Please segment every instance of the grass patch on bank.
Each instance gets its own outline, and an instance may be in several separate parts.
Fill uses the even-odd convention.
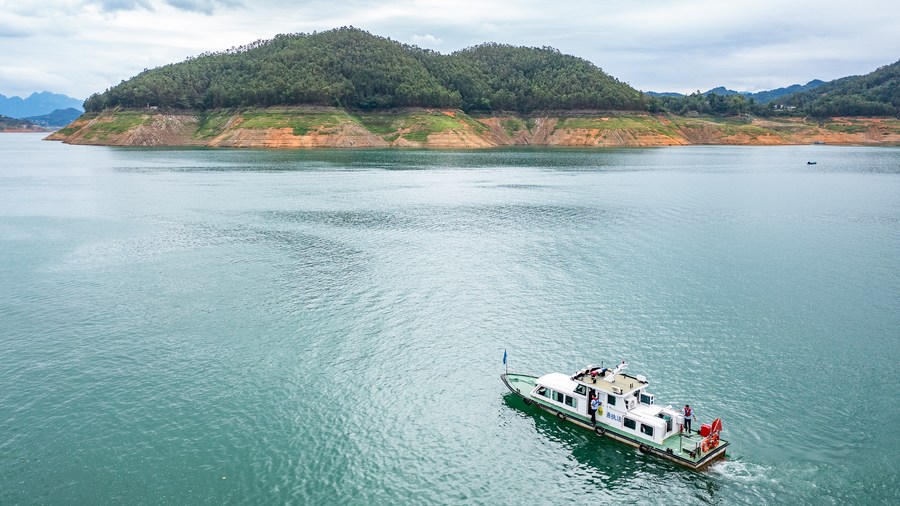
[[[307,135],[310,131],[335,126],[339,123],[329,115],[309,115],[305,114],[262,112],[253,111],[241,114],[241,118],[240,127],[250,129],[279,129],[290,128],[293,134],[300,136]]]
[[[381,137],[388,142],[392,142],[401,137],[413,142],[424,143],[430,135],[455,130],[470,130],[480,133],[487,131],[486,127],[465,114],[458,112],[451,114],[439,111],[415,111],[398,113],[382,112],[373,112],[361,113],[357,116],[361,124],[371,132]]]
[[[900,134],[900,120],[894,118],[884,119],[880,125],[891,133],[896,134]]]
[[[801,120],[795,121],[790,121],[774,119],[766,119],[763,127],[777,134],[791,135],[792,134],[801,134],[805,132],[808,132],[814,128],[814,125],[805,122]]]
[[[64,135],[67,137],[71,135],[80,130],[83,125],[77,126],[77,127],[69,125],[56,131],[56,135]]]
[[[506,118],[501,121],[501,125],[506,133],[511,137],[515,135],[517,132],[524,131],[530,131],[525,121],[517,118]]]
[[[222,133],[228,123],[234,115],[232,112],[224,111],[216,111],[212,112],[204,111],[197,115],[198,123],[197,130],[194,135],[195,138],[202,139],[210,139],[215,137]]]
[[[404,137],[411,141],[424,143],[429,135],[457,129],[463,126],[460,119],[440,113],[424,114],[415,114],[411,117],[412,123],[409,133],[405,134]]]
[[[848,134],[853,134],[864,133],[868,131],[869,125],[862,123],[858,123],[851,121],[843,121],[841,122],[834,122],[823,125],[825,129],[832,132]]]
[[[99,115],[95,112],[91,112],[87,113],[83,113],[79,118],[65,127],[56,131],[56,134],[65,136],[69,136],[79,131],[89,121],[97,117]]]
[[[608,130],[614,130],[619,131],[626,130],[634,132],[656,134],[669,136],[678,134],[674,125],[665,123],[660,118],[653,116],[611,116],[609,117],[573,117],[561,118],[556,126],[556,130],[565,129],[582,129],[603,131]]]
[[[125,133],[132,129],[142,125],[149,125],[152,121],[152,116],[143,112],[131,111],[118,111],[110,115],[109,119],[101,117],[98,121],[89,127],[88,131],[85,135],[85,138],[95,139],[103,141],[114,135],[120,135]]]
[[[882,135],[895,135],[900,134],[900,119],[894,118],[841,118],[829,119],[819,125],[830,132],[849,134],[859,134],[871,132],[881,132]]]
[[[56,131],[56,134],[67,136],[69,136],[75,133],[78,129],[70,126],[68,126],[63,128]]]
[[[399,135],[398,131],[402,128],[404,115],[395,113],[363,113],[356,116],[357,120],[368,130],[373,133],[386,139],[391,135],[395,140]]]
[[[742,118],[699,118],[671,117],[672,125],[681,129],[714,129],[719,132],[722,136],[727,137],[739,135],[745,135],[753,139],[764,136],[775,135],[776,133],[773,129],[752,124],[748,119]]]
[[[313,111],[284,111],[252,110],[240,114],[240,128],[257,129],[268,129],[273,128],[277,129],[290,128],[295,136],[303,136],[314,132],[323,133],[330,133],[342,124],[348,122],[357,122],[353,117],[342,111],[327,112]]]

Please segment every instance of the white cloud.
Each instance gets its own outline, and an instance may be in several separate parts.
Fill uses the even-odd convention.
[[[443,41],[441,39],[429,34],[422,35],[415,34],[410,37],[412,43],[421,47],[428,48],[433,48],[441,45]]]
[[[113,12],[139,10],[155,11],[159,5],[167,5],[185,11],[198,12],[207,14],[211,14],[219,8],[227,8],[236,6],[242,4],[241,0],[87,0],[84,5],[90,7],[92,6],[103,12]]]
[[[207,14],[212,14],[217,10],[221,8],[229,8],[241,5],[243,3],[239,0],[164,0],[173,7],[187,11],[201,12]]]
[[[148,0],[101,0],[94,2],[87,2],[91,4],[95,4],[101,10],[107,12],[111,12],[132,10],[140,8],[149,10],[153,10]]]
[[[21,28],[13,26],[0,22],[0,38],[5,38],[24,37],[29,35],[29,33]]]
[[[29,67],[0,66],[0,89],[7,90],[4,94],[8,96],[15,96],[28,97],[33,91],[56,90],[61,90],[65,89],[67,79],[61,75],[45,71],[37,68]]]

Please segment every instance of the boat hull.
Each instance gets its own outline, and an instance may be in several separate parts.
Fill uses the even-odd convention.
[[[679,455],[671,449],[664,449],[620,432],[616,429],[599,424],[595,426],[591,424],[589,420],[583,420],[577,415],[559,409],[554,406],[546,404],[530,396],[531,388],[522,388],[529,384],[520,378],[529,378],[536,379],[536,377],[523,375],[502,374],[501,378],[509,390],[518,397],[522,398],[526,405],[535,406],[556,416],[561,420],[566,421],[593,432],[599,437],[606,437],[621,442],[639,449],[642,453],[657,456],[694,470],[701,470],[716,460],[725,457],[727,448],[730,443],[724,440],[715,448],[707,452],[698,459],[687,458]]]

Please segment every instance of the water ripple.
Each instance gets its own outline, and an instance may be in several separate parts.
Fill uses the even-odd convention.
[[[900,192],[895,151],[800,147],[766,150],[730,148],[481,152],[316,152],[116,150],[37,143],[0,172],[0,459],[0,503],[297,503],[306,504],[671,502],[675,503],[898,503],[894,439],[863,431],[848,415],[864,414],[873,426],[888,428],[896,417],[900,283]],[[625,359],[649,378],[661,403],[693,405],[701,422],[722,416],[732,452],[707,472],[693,473],[564,423],[509,396],[499,380],[504,349],[512,371],[539,373]],[[815,172],[804,165],[813,154],[827,171]]]

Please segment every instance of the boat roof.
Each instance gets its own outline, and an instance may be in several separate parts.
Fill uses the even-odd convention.
[[[599,371],[604,368],[592,366],[579,371],[570,377],[574,382],[585,385],[589,388],[602,391],[610,394],[617,395],[612,390],[613,386],[621,388],[624,396],[636,390],[646,387],[650,383],[642,376],[633,376],[622,372],[615,374],[613,381],[609,381],[609,369],[605,378],[597,374],[595,378],[591,376],[591,371]]]
[[[537,379],[537,384],[548,387],[555,390],[572,393],[579,384],[567,375],[559,372],[555,372],[544,375]]]

